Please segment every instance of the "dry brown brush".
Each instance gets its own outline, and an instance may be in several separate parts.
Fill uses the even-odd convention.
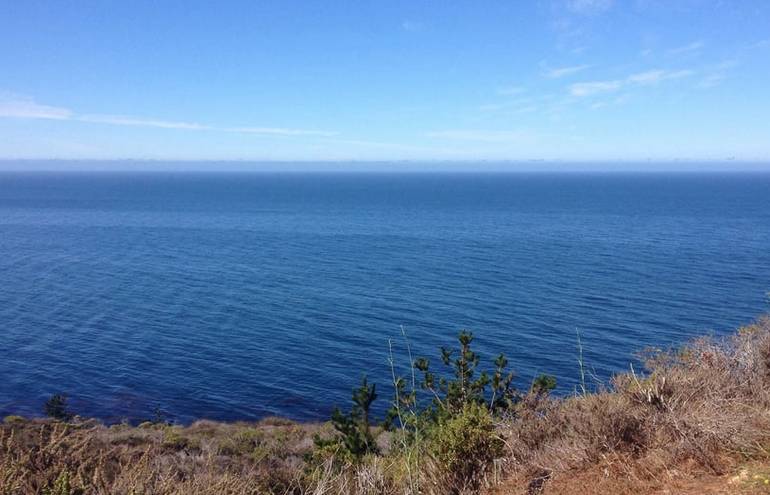
[[[629,492],[664,486],[676,478],[725,474],[747,460],[766,460],[770,454],[770,319],[764,318],[725,339],[702,338],[676,351],[647,353],[645,373],[633,370],[615,377],[608,391],[562,399],[528,400],[523,403],[517,419],[504,426],[509,450],[508,467],[512,475],[511,486],[528,487],[530,492],[548,491],[549,485],[569,484],[580,471],[593,470],[592,482],[596,493]]]
[[[302,457],[312,445],[311,435],[318,430],[319,425],[301,425],[285,421],[266,420],[255,425],[218,423],[202,421],[185,428],[175,426],[146,424],[139,427],[120,425],[109,427],[91,422],[64,423],[47,420],[25,421],[13,418],[0,428],[0,494],[39,494],[64,495],[87,494],[185,494],[298,493],[299,473],[303,464]]]

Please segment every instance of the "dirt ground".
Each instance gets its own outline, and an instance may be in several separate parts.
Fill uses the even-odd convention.
[[[541,484],[517,480],[512,480],[492,491],[492,495],[576,495],[580,494],[635,495],[713,495],[722,494],[755,495],[770,494],[770,463],[752,463],[740,467],[734,473],[718,476],[705,474],[689,478],[675,476],[668,480],[651,480],[645,483],[633,479],[607,475],[606,470],[598,468],[546,481]]]

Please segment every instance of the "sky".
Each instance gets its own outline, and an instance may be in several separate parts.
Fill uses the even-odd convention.
[[[707,160],[770,161],[770,2],[766,0],[593,0],[423,1],[419,0],[261,1],[72,1],[0,0],[0,159],[309,160]]]

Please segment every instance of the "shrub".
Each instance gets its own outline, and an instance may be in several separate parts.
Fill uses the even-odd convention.
[[[370,453],[378,453],[378,448],[371,432],[370,419],[370,413],[371,405],[377,397],[375,384],[369,385],[364,375],[360,388],[354,389],[352,397],[353,403],[352,409],[348,414],[344,414],[336,407],[333,413],[331,420],[335,430],[340,434],[336,437],[331,439],[323,439],[319,436],[315,437],[314,441],[317,448],[323,452],[330,453],[352,458],[357,460]]]
[[[221,455],[243,455],[252,456],[256,461],[264,456],[264,432],[256,428],[245,428],[227,436],[218,448]]]
[[[452,480],[451,485],[459,489],[477,488],[494,459],[502,456],[504,444],[501,438],[497,435],[490,410],[482,404],[471,402],[465,404],[456,414],[441,420],[430,432],[429,452],[436,458]]]
[[[16,424],[23,423],[27,420],[23,417],[18,415],[9,415],[4,418],[4,423],[9,424]]]
[[[74,415],[68,410],[68,399],[66,395],[62,394],[55,394],[49,398],[44,405],[44,412],[46,416],[63,421],[69,421]]]
[[[509,361],[500,353],[492,362],[494,366],[488,371],[482,369],[480,356],[472,349],[473,334],[463,329],[458,336],[459,349],[452,350],[442,347],[440,354],[444,369],[434,372],[427,358],[419,358],[413,362],[412,390],[407,390],[407,380],[394,376],[394,397],[384,425],[386,429],[391,429],[396,425],[400,426],[391,439],[391,451],[402,458],[408,469],[424,473],[437,471],[439,478],[422,479],[425,487],[441,488],[440,493],[457,492],[468,489],[474,490],[479,487],[494,459],[501,456],[504,443],[495,432],[493,417],[507,411],[512,412],[522,398],[513,385],[514,373],[508,370]],[[545,395],[555,387],[555,378],[543,375],[534,382],[540,394]],[[423,396],[418,397],[415,374],[422,374],[420,388]],[[411,491],[416,490],[410,480]]]
[[[78,489],[73,489],[71,485],[69,471],[63,470],[50,488],[43,489],[43,495],[79,495],[83,493],[83,491]]]
[[[161,410],[160,407],[155,407],[153,410],[153,414],[151,418],[146,421],[152,424],[159,425],[169,425],[172,423],[168,419],[166,413]]]
[[[196,440],[183,435],[184,428],[172,426],[162,426],[163,430],[162,445],[171,450],[179,450],[198,449],[200,446],[200,442]]]
[[[533,381],[530,392],[539,395],[546,395],[556,388],[557,381],[555,377],[551,375],[541,374],[536,377]]]
[[[522,398],[513,385],[514,372],[507,371],[508,361],[502,353],[493,361],[494,367],[491,372],[479,371],[480,357],[472,349],[473,334],[463,329],[458,336],[459,352],[441,347],[441,361],[448,370],[444,372],[434,372],[431,368],[429,359],[422,357],[417,359],[412,363],[413,385],[415,385],[414,373],[418,372],[422,374],[420,389],[430,397],[429,401],[417,398],[417,390],[406,391],[406,381],[401,377],[394,377],[395,394],[383,426],[387,429],[393,429],[397,419],[400,427],[399,437],[403,446],[414,441],[419,430],[427,430],[442,420],[453,416],[461,411],[469,404],[476,404],[494,414],[513,408]]]
[[[439,415],[452,414],[464,408],[465,404],[474,403],[483,405],[493,412],[509,408],[517,402],[518,396],[512,384],[514,376],[512,372],[505,372],[509,362],[502,353],[494,361],[495,368],[490,376],[485,370],[477,374],[480,358],[471,348],[473,334],[463,329],[458,336],[460,347],[455,358],[455,351],[441,347],[441,360],[444,365],[450,368],[453,378],[437,375],[430,370],[430,361],[425,358],[418,358],[413,365],[423,376],[421,387],[433,395],[433,413]]]

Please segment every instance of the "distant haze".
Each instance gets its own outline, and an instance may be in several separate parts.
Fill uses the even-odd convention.
[[[0,160],[0,172],[212,172],[228,172],[243,173],[247,172],[338,173],[419,173],[433,172],[440,173],[492,173],[519,172],[536,173],[605,172],[609,173],[650,172],[770,172],[770,162],[718,161],[539,161],[323,161],[170,161],[145,160]]]

